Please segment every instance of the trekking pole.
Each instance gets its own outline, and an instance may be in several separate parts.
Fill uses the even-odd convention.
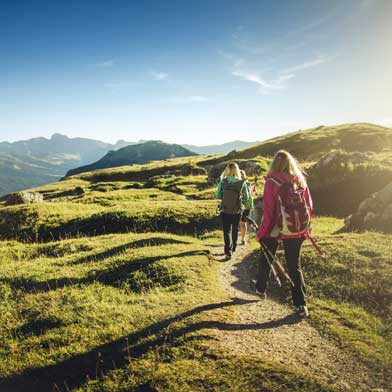
[[[284,276],[294,288],[294,283],[289,275],[284,268],[276,254],[274,256],[272,253],[269,249],[265,246],[266,249],[270,255],[273,259],[273,262],[277,262],[276,263]],[[261,243],[263,247],[265,245]]]
[[[272,258],[273,262],[276,262],[280,270],[285,277],[290,283],[294,288],[294,283],[290,277],[281,263],[279,259],[276,254],[274,256],[267,247],[262,243],[262,247],[265,247],[264,251],[264,253],[266,249]],[[246,217],[246,219],[251,226],[252,226],[257,232],[259,227],[253,219],[249,217]]]
[[[245,218],[246,220],[253,228],[257,232],[259,228],[256,222],[251,217],[247,216]]]
[[[273,275],[279,287],[282,287],[282,284],[280,279],[274,267],[269,258],[269,256],[266,252],[263,247],[265,245],[260,242],[262,244],[261,248],[268,263],[273,273]]]
[[[323,259],[326,259],[326,255],[325,253],[315,241],[309,234],[308,237],[308,238],[314,247]]]

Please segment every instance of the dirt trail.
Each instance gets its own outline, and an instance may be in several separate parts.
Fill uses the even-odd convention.
[[[243,329],[222,332],[217,337],[222,345],[232,353],[262,357],[271,361],[283,364],[290,370],[315,378],[339,390],[366,391],[387,391],[386,387],[382,385],[381,378],[343,350],[334,342],[321,334],[305,320],[299,319],[293,312],[292,308],[281,303],[273,295],[267,299],[235,306],[235,322],[244,325]],[[229,262],[222,262],[220,274],[222,285],[230,297],[248,300],[254,300],[258,298],[250,289],[250,278],[248,273],[251,261],[250,252],[246,246],[240,246]],[[212,253],[221,260],[221,248],[213,248]]]

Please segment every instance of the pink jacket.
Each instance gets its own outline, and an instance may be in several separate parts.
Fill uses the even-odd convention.
[[[263,198],[263,216],[257,236],[259,240],[263,238],[270,238],[271,231],[277,222],[279,216],[278,205],[278,197],[279,185],[268,178],[273,177],[281,181],[290,181],[290,176],[286,173],[280,172],[269,173],[265,178],[265,184]],[[308,186],[305,191],[305,195],[307,202],[312,214],[313,204]],[[280,238],[297,238],[306,237],[307,233],[303,234],[300,234],[289,236],[280,235]]]

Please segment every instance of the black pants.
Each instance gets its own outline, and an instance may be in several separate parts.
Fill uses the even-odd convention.
[[[294,306],[306,305],[306,289],[301,267],[300,261],[301,247],[304,240],[303,238],[295,238],[291,239],[283,239],[284,252],[289,276],[290,276],[294,284],[292,288],[292,298]],[[271,272],[270,266],[267,260],[267,256],[272,263],[272,257],[266,252],[262,250],[259,265],[258,277],[256,285],[258,290],[262,293],[266,291]],[[277,239],[273,238],[266,238],[262,240],[264,246],[268,248],[272,255],[275,255],[278,245]]]
[[[231,251],[235,251],[237,244],[239,225],[241,214],[233,214],[221,213],[222,222],[223,224],[224,244],[224,251],[226,255],[230,255]]]

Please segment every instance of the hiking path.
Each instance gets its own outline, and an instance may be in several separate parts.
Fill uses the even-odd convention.
[[[271,289],[267,299],[260,299],[250,287],[252,265],[257,253],[252,251],[246,246],[239,246],[230,261],[224,263],[221,247],[212,247],[211,252],[215,259],[221,261],[219,277],[220,283],[228,295],[232,298],[243,300],[243,302],[234,308],[233,316],[236,328],[221,331],[217,337],[220,345],[236,355],[253,356],[284,365],[287,370],[314,378],[340,391],[386,391],[390,390],[383,381],[383,375],[365,365],[331,338],[323,335],[313,326],[310,319],[301,319],[294,313],[292,308],[283,302],[279,295],[277,287]]]

